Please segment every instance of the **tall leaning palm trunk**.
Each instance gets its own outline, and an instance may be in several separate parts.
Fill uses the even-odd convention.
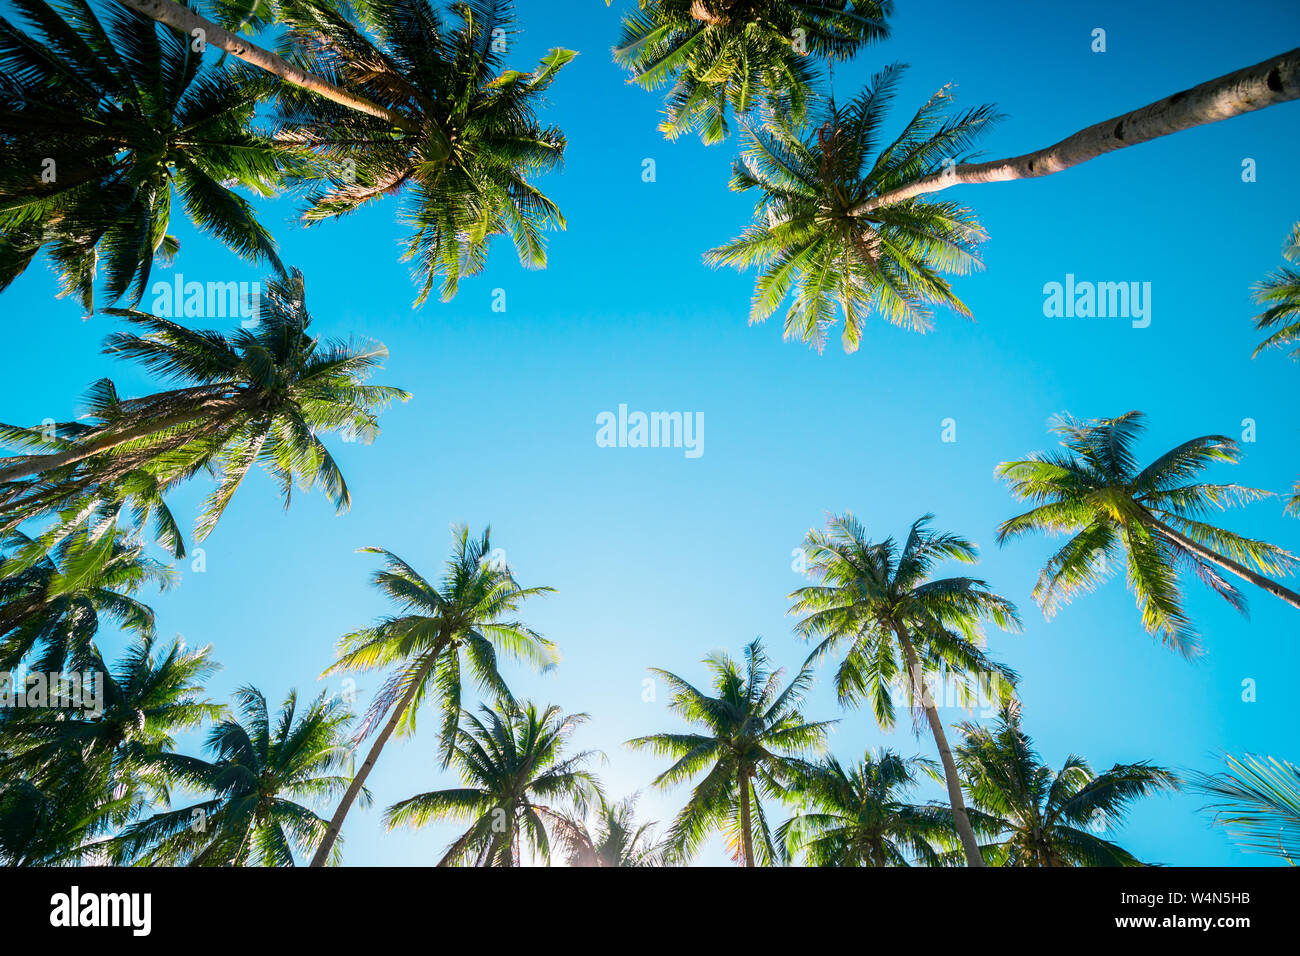
[[[866,215],[879,208],[953,186],[1034,178],[1059,172],[1109,153],[1194,127],[1224,120],[1263,108],[1300,98],[1300,47],[1169,96],[1138,109],[1088,127],[1051,146],[1015,157],[978,163],[962,163],[867,200],[853,209],[852,215]]]
[[[350,808],[354,804],[385,746],[403,720],[409,718],[412,701],[428,678],[433,667],[446,645],[446,641],[435,644],[425,657],[424,663],[413,673],[410,687],[397,704],[372,745],[365,760],[352,778],[327,826],[325,834],[311,861],[311,867],[322,867],[326,865]]]
[[[554,645],[521,622],[509,618],[526,598],[552,590],[544,587],[521,588],[491,545],[489,531],[473,540],[464,526],[453,529],[455,548],[436,587],[394,554],[374,547],[362,550],[384,556],[385,566],[374,575],[373,584],[398,604],[404,613],[342,637],[340,659],[324,673],[394,667],[365,717],[355,739],[360,742],[381,719],[387,717],[366,758],[342,796],[310,865],[325,866],[345,819],[387,742],[399,731],[414,732],[418,704],[429,692],[437,696],[441,710],[440,753],[444,767],[453,758],[461,706],[462,651],[466,665],[482,689],[509,704],[513,698],[496,668],[499,652],[523,658],[538,667],[555,663]]]
[[[1279,598],[1293,607],[1300,609],[1300,594],[1242,564],[1220,554],[1183,534],[1164,522],[1148,515],[1145,519],[1148,526],[1181,547],[1193,553],[1203,560],[1219,568],[1227,571]]]
[[[399,112],[385,108],[363,97],[341,88],[316,75],[300,69],[277,54],[256,45],[207,19],[191,9],[171,0],[116,0],[124,7],[188,35],[199,29],[206,42],[293,85],[306,89],[341,105],[389,122],[408,132],[416,132],[418,125]]]

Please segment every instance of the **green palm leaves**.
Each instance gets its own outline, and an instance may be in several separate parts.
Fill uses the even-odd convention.
[[[598,794],[598,804],[594,812],[594,821],[590,823],[571,817],[556,818],[552,830],[552,839],[562,847],[567,864],[572,867],[649,867],[671,865],[674,859],[667,843],[655,841],[652,823],[636,823],[635,812],[637,799],[635,795],[616,802],[608,801],[603,794]]]
[[[908,798],[923,776],[942,781],[941,769],[932,761],[921,757],[904,758],[888,748],[875,753],[868,752],[861,762],[846,768],[831,756],[797,775],[793,791],[802,809],[777,832],[790,857],[801,856],[811,866],[858,867],[907,866],[913,861],[937,866],[941,859],[938,848],[954,838],[951,815],[946,808],[912,803]]]
[[[705,773],[671,827],[666,841],[674,853],[689,859],[712,832],[722,830],[728,834],[735,859],[746,866],[766,865],[778,859],[778,851],[761,800],[780,797],[795,770],[802,765],[801,755],[822,748],[831,721],[807,722],[798,709],[813,677],[806,666],[783,688],[781,671],[773,671],[758,639],[745,646],[741,663],[721,653],[704,659],[712,677],[713,697],[669,671],[651,670],[674,691],[669,708],[701,732],[655,734],[628,741],[628,746],[675,759],[673,764],[655,779],[655,786],[670,787]]]
[[[256,322],[231,334],[192,330],[170,320],[137,311],[116,311],[134,328],[108,337],[105,352],[130,359],[177,388],[136,399],[121,400],[110,382],[98,383],[91,395],[92,422],[69,423],[50,430],[4,426],[0,439],[42,452],[0,459],[0,518],[29,519],[84,501],[131,499],[137,513],[153,497],[206,468],[219,478],[197,525],[199,538],[209,535],[249,470],[258,463],[276,479],[287,503],[294,487],[321,487],[341,511],[350,503],[347,484],[319,434],[336,430],[349,439],[371,440],[378,432],[378,411],[392,401],[409,397],[404,390],[365,382],[388,354],[381,344],[325,341],[311,335],[302,277],[296,271],[291,277],[269,281]]]
[[[637,11],[626,14],[613,57],[631,70],[633,81],[649,90],[673,83],[666,102],[667,117],[660,127],[670,139],[696,129],[705,143],[716,143],[728,134],[727,107],[742,117],[758,105],[775,106],[801,119],[816,80],[810,57],[851,59],[863,46],[889,37],[888,17],[894,12],[891,0],[669,0],[642,0]]]
[[[1193,789],[1216,800],[1205,809],[1213,811],[1215,823],[1225,828],[1233,841],[1245,850],[1277,856],[1294,866],[1300,854],[1300,768],[1287,761],[1247,754],[1241,759],[1226,754],[1227,771],[1215,774],[1196,774],[1193,778]]]
[[[84,0],[19,0],[14,4],[30,28],[25,30],[0,17],[0,173],[0,290],[12,282],[44,247],[62,278],[62,293],[76,295],[87,310],[93,309],[93,287],[99,274],[107,297],[139,300],[148,282],[155,256],[170,258],[178,246],[168,232],[174,191],[196,226],[247,260],[282,268],[270,236],[236,188],[271,197],[287,173],[306,173],[303,151],[256,129],[256,105],[274,90],[268,81],[240,68],[206,64],[187,38],[114,4],[98,13]]]
[[[1252,291],[1256,302],[1268,308],[1256,318],[1256,329],[1271,333],[1255,350],[1254,357],[1269,348],[1287,348],[1298,345],[1290,354],[1293,359],[1300,360],[1300,269],[1284,267],[1257,284]],[[1285,257],[1292,262],[1300,262],[1300,222],[1294,226],[1284,250]]]
[[[763,125],[746,126],[744,154],[737,160],[731,184],[736,191],[759,191],[754,224],[735,240],[706,254],[709,264],[760,268],[750,314],[751,323],[765,321],[790,297],[783,334],[823,348],[839,308],[843,321],[842,341],[846,352],[859,348],[864,320],[874,311],[893,324],[920,331],[931,328],[929,305],[943,305],[969,315],[943,274],[965,272],[979,264],[977,248],[984,235],[972,211],[957,204],[913,198],[860,214],[856,208],[872,197],[939,170],[965,152],[998,117],[988,105],[956,115],[947,115],[947,91],[940,91],[917,112],[893,142],[882,140],[882,126],[903,70],[896,65],[876,74],[871,85],[844,107],[833,102],[807,123],[796,123],[780,112],[767,116]]]
[[[393,732],[413,733],[419,706],[432,696],[442,710],[439,754],[444,767],[455,757],[465,666],[481,688],[507,702],[513,699],[498,670],[498,653],[522,659],[541,669],[553,665],[558,656],[552,643],[514,616],[527,598],[552,591],[546,587],[521,588],[500,551],[492,547],[489,528],[478,538],[472,538],[466,527],[453,528],[454,549],[437,584],[430,582],[399,557],[376,547],[363,550],[384,556],[385,564],[372,578],[376,587],[396,604],[400,613],[340,638],[340,658],[325,673],[390,668],[389,674],[365,715],[356,739],[360,741],[388,715],[363,765],[341,800],[312,865],[322,865],[351,805]]]
[[[393,129],[386,121],[351,110],[292,86],[280,90],[282,138],[313,150],[331,170],[328,182],[310,191],[303,219],[310,223],[342,215],[380,197],[404,192],[403,218],[414,228],[405,250],[420,288],[417,304],[438,284],[444,301],[454,296],[460,279],[483,269],[492,236],[510,235],[523,265],[538,268],[546,263],[544,231],[565,225],[558,207],[533,184],[532,177],[560,166],[566,139],[557,127],[541,125],[536,111],[559,70],[577,54],[553,48],[531,73],[506,68],[504,56],[514,25],[509,3],[486,0],[452,4],[446,17],[425,0],[368,0],[360,6],[365,26],[341,16],[332,4],[307,2],[285,6],[293,40],[310,54],[302,65],[316,74],[328,76],[411,119],[414,131]]]
[[[1015,708],[1007,708],[992,729],[966,722],[959,726],[965,738],[956,753],[975,811],[971,813],[978,828],[993,839],[984,850],[991,864],[1015,866],[1143,866],[1124,849],[1097,834],[1117,827],[1136,799],[1179,788],[1179,780],[1172,772],[1145,762],[1115,766],[1097,774],[1082,757],[1071,755],[1057,772],[1043,764],[1030,739],[1021,728]]]
[[[288,694],[273,720],[263,693],[247,685],[235,693],[241,719],[227,719],[212,727],[205,744],[212,761],[171,753],[158,754],[149,763],[171,783],[210,796],[192,805],[171,809],[132,824],[110,844],[115,858],[144,865],[239,866],[294,866],[294,851],[309,852],[324,833],[327,822],[300,801],[314,802],[337,794],[347,786],[348,779],[340,773],[347,760],[346,729],[351,717],[338,699],[327,699],[324,693],[299,713],[296,691]],[[339,862],[342,848],[336,844],[332,862]]]
[[[149,802],[166,802],[170,783],[155,761],[175,748],[175,735],[219,716],[222,708],[204,696],[203,682],[216,668],[205,649],[186,651],[176,643],[159,647],[151,637],[139,637],[130,644],[121,660],[110,670],[94,647],[75,656],[70,667],[89,676],[90,686],[82,685],[78,706],[55,705],[31,708],[0,708],[0,858],[8,862],[46,865],[81,861],[102,855],[107,837],[138,816]]]
[[[145,586],[169,587],[175,578],[169,568],[144,554],[144,545],[112,527],[97,536],[83,531],[65,538],[50,550],[20,532],[10,533],[0,558],[0,671],[14,671],[28,657],[37,672],[58,672],[68,663],[91,654],[101,624],[110,620],[125,630],[149,637],[154,631],[154,611],[135,597]]]
[[[1200,652],[1195,630],[1183,607],[1177,572],[1188,569],[1236,608],[1245,610],[1245,599],[1223,573],[1232,573],[1300,608],[1300,596],[1260,574],[1285,574],[1295,567],[1296,557],[1279,547],[1235,534],[1203,520],[1208,513],[1267,496],[1268,492],[1233,484],[1203,483],[1196,478],[1205,467],[1218,462],[1236,463],[1240,453],[1236,442],[1224,436],[1208,435],[1185,441],[1142,468],[1136,459],[1135,444],[1145,427],[1145,417],[1137,411],[1116,418],[1080,421],[1062,415],[1053,427],[1066,451],[1032,454],[1028,459],[1002,463],[996,472],[1010,484],[1013,495],[1036,506],[1000,524],[998,543],[1032,532],[1070,533],[1072,538],[1047,561],[1033,592],[1048,616],[1079,592],[1091,590],[1116,570],[1121,553],[1125,556],[1129,588],[1134,592],[1146,630],[1186,656]]]
[[[925,676],[933,674],[956,680],[964,705],[979,698],[1001,700],[1011,693],[1015,673],[987,657],[982,649],[984,620],[1013,631],[1021,625],[1013,603],[991,591],[984,580],[966,577],[933,578],[937,563],[948,560],[971,564],[978,560],[978,549],[961,536],[931,530],[929,514],[914,522],[901,548],[892,537],[876,543],[852,514],[828,518],[826,531],[811,531],[804,544],[810,575],[821,582],[794,591],[790,613],[804,615],[795,626],[797,635],[819,640],[808,658],[811,663],[831,654],[841,655],[834,679],[840,704],[855,707],[867,699],[881,728],[892,728],[896,719],[892,691],[899,684],[917,705]],[[910,673],[909,647],[915,654],[916,675]]]
[[[480,707],[481,717],[465,711],[450,752],[450,763],[459,771],[463,787],[423,793],[397,803],[384,813],[389,828],[405,825],[419,826],[436,819],[469,820],[471,826],[453,842],[437,865],[519,866],[525,851],[548,863],[551,855],[549,828],[567,823],[567,815],[575,810],[581,814],[599,794],[598,782],[585,765],[597,754],[591,750],[565,756],[564,749],[574,730],[588,718],[585,714],[564,714],[558,707],[501,701],[494,708]]]

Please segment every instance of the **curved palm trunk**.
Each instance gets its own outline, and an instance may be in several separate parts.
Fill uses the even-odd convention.
[[[1165,523],[1153,518],[1148,524],[1151,528],[1210,563],[1239,577],[1279,598],[1295,608],[1300,609],[1300,595],[1295,592],[1241,564],[1210,549],[1188,537]]]
[[[965,163],[927,177],[864,202],[853,209],[851,215],[863,215],[879,207],[958,185],[1036,178],[1055,173],[1114,151],[1170,134],[1300,98],[1300,47],[1262,62],[1206,82],[1133,111],[1086,128],[1049,147],[1012,158],[979,163]]]
[[[407,132],[418,132],[419,126],[404,115],[336,86],[322,78],[298,68],[275,53],[255,45],[172,0],[117,0],[122,6],[189,35],[196,29],[203,30],[206,41],[230,54],[277,76],[286,82],[318,94],[338,104],[386,121]]]
[[[742,771],[740,775],[740,812],[741,846],[743,858],[742,866],[750,867],[754,866],[753,857],[753,845],[751,827],[750,798],[750,783],[748,775]]]
[[[325,865],[346,816],[368,777],[385,745],[394,732],[401,717],[405,712],[442,651],[440,644],[413,680],[411,686],[396,707],[372,746],[365,760],[346,790],[310,863],[310,867],[321,867]]]
[[[908,631],[901,625],[896,625],[896,634],[903,651],[914,692],[921,696],[924,711],[939,752],[955,826],[969,867],[984,867],[984,862],[966,810],[956,766],[934,700],[925,686],[919,661]]]

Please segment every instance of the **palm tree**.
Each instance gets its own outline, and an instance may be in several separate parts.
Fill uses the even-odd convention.
[[[873,309],[893,324],[923,332],[931,327],[928,304],[939,304],[970,315],[942,274],[964,273],[979,264],[977,246],[985,237],[973,212],[953,202],[903,201],[866,215],[854,215],[854,208],[867,199],[925,175],[966,151],[998,117],[988,105],[956,115],[947,114],[948,92],[943,89],[922,106],[893,143],[881,141],[881,127],[903,72],[897,64],[876,74],[871,85],[843,108],[833,101],[807,123],[798,123],[782,112],[768,115],[764,124],[745,127],[743,156],[736,161],[730,188],[738,191],[759,190],[754,223],[740,237],[706,254],[711,265],[760,266],[749,321],[764,322],[793,293],[793,301],[785,317],[784,337],[802,339],[821,350],[836,320],[835,305],[844,315],[842,339],[846,352],[857,350],[863,322]]]
[[[147,795],[157,799],[166,793],[166,784],[150,763],[156,756],[175,750],[175,735],[221,717],[223,708],[204,696],[204,682],[219,667],[210,657],[210,647],[187,652],[177,640],[164,647],[149,635],[136,636],[114,667],[107,666],[96,648],[72,656],[71,670],[89,675],[94,686],[83,684],[79,707],[50,706],[26,709],[0,709],[0,749],[6,750],[5,775],[30,779],[40,785],[66,778],[72,773],[95,780],[80,787],[113,790],[116,794]]]
[[[933,866],[941,862],[934,844],[949,842],[954,834],[951,814],[945,807],[912,804],[907,797],[922,775],[941,782],[943,773],[933,761],[920,757],[904,758],[888,748],[874,753],[868,751],[862,762],[847,768],[830,756],[797,776],[793,791],[807,808],[780,827],[776,836],[791,858],[801,853],[812,866],[857,867],[908,866],[910,860]]]
[[[228,719],[213,727],[205,744],[212,761],[168,752],[157,756],[150,763],[171,782],[211,796],[187,806],[164,811],[133,824],[111,842],[115,859],[144,865],[237,866],[294,866],[294,850],[311,853],[328,823],[305,804],[340,793],[349,781],[339,772],[347,761],[346,728],[352,717],[339,698],[328,699],[324,692],[298,714],[296,691],[289,692],[273,722],[263,693],[246,685],[234,693],[242,719]],[[341,844],[335,844],[330,862],[341,862]]]
[[[1014,691],[1015,672],[989,659],[983,651],[982,621],[990,620],[1003,629],[1019,629],[1020,621],[1013,603],[991,591],[985,581],[966,577],[933,578],[934,565],[943,559],[975,564],[979,550],[963,537],[929,530],[930,514],[914,522],[901,550],[892,537],[875,543],[851,514],[829,518],[826,532],[810,532],[804,543],[810,574],[821,582],[793,592],[791,612],[805,615],[795,627],[802,637],[821,639],[808,658],[808,666],[847,643],[834,678],[840,705],[854,707],[867,697],[882,730],[894,727],[895,711],[891,687],[900,677],[910,706],[924,714],[938,749],[954,821],[969,866],[983,865],[966,811],[955,766],[933,695],[926,683],[927,675],[953,679],[964,704],[977,693],[985,699],[1007,700]]]
[[[135,639],[111,671],[94,648],[75,656],[71,666],[88,679],[78,688],[74,683],[51,691],[44,707],[0,708],[0,861],[16,865],[57,865],[101,861],[108,835],[135,820],[150,802],[168,799],[168,781],[153,762],[175,748],[175,733],[198,728],[205,720],[218,718],[223,709],[203,696],[203,682],[216,667],[205,649],[186,653],[175,643],[160,649],[150,637]]]
[[[1288,761],[1248,754],[1241,759],[1225,754],[1227,771],[1215,774],[1197,773],[1192,776],[1192,789],[1216,799],[1214,803],[1203,809],[1212,810],[1215,823],[1224,827],[1237,845],[1248,852],[1260,852],[1280,857],[1294,867],[1300,854],[1300,768]]]
[[[170,258],[179,245],[168,232],[174,191],[199,230],[215,237],[245,259],[283,269],[270,236],[236,187],[267,197],[275,194],[286,173],[308,174],[308,156],[298,147],[259,131],[254,124],[257,104],[271,95],[273,82],[240,69],[205,64],[186,36],[158,26],[143,16],[117,7],[98,13],[84,0],[18,0],[17,7],[28,30],[0,17],[0,58],[6,62],[6,81],[0,89],[0,232],[0,290],[21,274],[43,247],[62,278],[62,295],[75,294],[88,311],[93,310],[93,285],[101,273],[108,298],[139,300],[147,286],[155,257]]]
[[[711,654],[704,662],[712,674],[713,697],[678,676],[658,668],[650,670],[675,691],[668,708],[704,732],[655,734],[627,741],[628,747],[674,758],[674,764],[655,779],[654,785],[666,789],[708,770],[673,823],[666,841],[674,856],[684,859],[693,856],[710,833],[718,829],[729,831],[734,859],[743,866],[770,865],[779,858],[761,800],[784,797],[788,782],[803,764],[800,755],[822,748],[831,721],[807,722],[798,709],[813,677],[807,665],[782,689],[783,670],[772,670],[759,638],[746,645],[741,664],[723,653]]]
[[[69,423],[50,430],[0,426],[0,440],[42,448],[56,442],[63,450],[0,459],[0,516],[31,518],[143,469],[164,490],[204,469],[216,470],[219,482],[198,522],[198,537],[209,534],[252,465],[260,461],[279,483],[287,503],[294,484],[307,489],[319,483],[340,511],[351,504],[345,479],[317,433],[334,430],[367,442],[378,434],[378,412],[392,400],[410,397],[404,390],[364,382],[388,354],[382,344],[327,341],[311,336],[301,273],[267,283],[256,322],[229,335],[189,329],[168,319],[135,311],[116,311],[141,332],[116,332],[106,339],[105,352],[130,359],[180,387],[136,399],[119,399],[110,381],[100,382],[90,395],[92,423]],[[20,481],[35,474],[40,481]]]
[[[614,59],[632,71],[632,82],[651,90],[673,82],[667,101],[667,117],[660,127],[670,139],[694,128],[708,145],[728,136],[727,107],[744,116],[757,103],[766,103],[802,119],[816,76],[808,55],[850,60],[863,46],[889,38],[888,18],[894,13],[892,0],[644,0],[624,16]]]
[[[1217,462],[1236,463],[1240,455],[1236,441],[1221,435],[1200,436],[1180,444],[1140,469],[1133,446],[1145,427],[1145,415],[1134,410],[1117,418],[1080,421],[1063,414],[1052,426],[1066,452],[1034,453],[1028,459],[1001,463],[996,472],[1007,480],[1015,497],[1035,503],[1034,509],[1004,521],[998,528],[998,544],[1031,532],[1068,532],[1074,536],[1049,559],[1032,592],[1049,617],[1079,591],[1092,590],[1114,570],[1120,550],[1126,554],[1129,587],[1134,591],[1146,630],[1186,656],[1199,652],[1194,628],[1183,609],[1177,574],[1180,566],[1188,568],[1237,609],[1245,611],[1245,599],[1220,572],[1227,571],[1300,608],[1300,595],[1257,573],[1284,574],[1296,565],[1295,557],[1279,547],[1239,535],[1201,520],[1209,511],[1267,496],[1271,493],[1233,484],[1204,484],[1194,479],[1207,465]]]
[[[105,618],[130,632],[145,635],[154,634],[154,611],[134,596],[150,584],[163,591],[176,580],[171,569],[146,555],[141,542],[114,528],[96,538],[86,532],[66,539],[49,552],[24,534],[12,531],[0,544],[8,553],[0,553],[0,670],[13,671],[34,650],[33,670],[45,673],[61,671],[68,660],[88,656]]]
[[[670,865],[673,857],[667,843],[655,841],[653,831],[654,823],[637,823],[635,815],[636,794],[613,804],[598,794],[595,821],[590,827],[583,821],[564,817],[553,820],[554,836],[562,846],[568,865],[572,867],[652,867]]]
[[[1127,851],[1097,834],[1117,827],[1134,801],[1159,792],[1177,790],[1180,784],[1174,773],[1146,762],[1115,765],[1103,773],[1095,773],[1084,758],[1071,754],[1058,772],[1043,763],[1027,734],[1021,729],[1016,707],[1005,708],[992,729],[967,722],[958,726],[965,738],[957,749],[957,759],[981,829],[994,839],[985,849],[992,863],[1011,866],[1139,866],[1143,865]]]
[[[524,844],[533,855],[550,864],[549,824],[554,825],[574,810],[581,814],[600,791],[595,777],[583,766],[597,753],[590,750],[564,757],[563,751],[573,730],[587,719],[587,714],[564,715],[554,704],[541,710],[531,702],[499,701],[494,709],[481,705],[482,720],[466,710],[452,746],[451,761],[460,773],[463,787],[422,793],[397,803],[385,810],[385,823],[391,829],[405,825],[419,827],[438,819],[470,820],[470,827],[451,844],[437,866],[451,866],[471,862],[475,866],[519,867]]]
[[[389,738],[397,731],[414,734],[419,706],[432,693],[441,707],[440,759],[445,767],[456,754],[462,687],[462,663],[468,666],[480,688],[509,703],[512,697],[497,669],[500,651],[545,669],[559,659],[553,644],[521,621],[512,618],[526,598],[553,591],[547,587],[520,587],[501,552],[493,549],[488,528],[479,539],[472,539],[466,526],[453,527],[454,550],[437,585],[431,583],[395,554],[378,548],[361,549],[384,557],[384,567],[373,575],[374,586],[396,603],[402,612],[340,638],[340,657],[324,674],[392,667],[353,740],[360,743],[387,714],[386,721],[340,802],[311,864],[323,866],[346,816]]]
[[[414,130],[394,130],[391,123],[346,107],[295,86],[280,89],[280,138],[311,149],[333,170],[327,184],[310,191],[303,217],[308,224],[350,213],[373,200],[405,191],[402,218],[414,228],[405,252],[420,288],[416,303],[423,302],[439,278],[443,301],[454,296],[460,279],[482,270],[493,235],[510,235],[522,264],[535,269],[546,265],[544,230],[565,225],[560,209],[532,183],[532,176],[560,167],[566,140],[561,130],[540,124],[536,110],[559,70],[577,54],[555,47],[528,73],[505,68],[507,37],[515,31],[511,4],[492,0],[453,4],[444,16],[427,0],[366,0],[364,26],[341,15],[331,3],[297,2],[284,6],[291,37],[308,54],[303,64],[314,73],[331,76],[411,120]]]

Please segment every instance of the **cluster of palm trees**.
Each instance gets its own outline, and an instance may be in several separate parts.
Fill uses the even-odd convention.
[[[674,712],[693,727],[628,742],[674,760],[655,785],[697,782],[662,838],[635,819],[634,798],[609,798],[589,765],[600,755],[566,749],[583,716],[516,699],[497,670],[503,653],[542,669],[556,664],[555,647],[518,618],[523,601],[550,589],[520,586],[483,536],[458,528],[452,556],[435,582],[386,550],[373,582],[396,606],[393,616],[344,636],[332,673],[384,670],[384,684],[359,720],[340,699],[285,697],[276,716],[260,690],[242,687],[231,709],[204,696],[211,654],[159,643],[142,591],[172,583],[170,567],[148,555],[146,534],[174,559],[186,555],[185,530],[166,497],[200,472],[216,478],[193,533],[208,536],[255,464],[274,478],[287,504],[294,488],[320,488],[342,511],[351,495],[324,438],[373,440],[384,408],[408,393],[370,381],[387,355],[382,345],[314,336],[302,273],[285,263],[246,196],[299,192],[306,224],[399,195],[419,304],[436,288],[444,300],[485,267],[491,238],[508,234],[524,266],[546,264],[545,233],[565,220],[535,180],[562,163],[566,137],[538,117],[545,92],[575,53],[557,46],[528,72],[507,68],[514,14],[504,0],[273,0],[250,8],[225,0],[17,0],[18,22],[0,16],[0,290],[44,254],[66,294],[123,322],[104,349],[152,374],[159,390],[123,398],[110,378],[91,383],[76,420],[0,427],[0,516],[0,670],[96,674],[97,709],[57,696],[42,706],[0,708],[0,859],[13,864],[96,862],[213,865],[328,864],[341,860],[340,829],[389,739],[414,732],[422,705],[435,704],[440,766],[458,771],[463,787],[414,795],[386,809],[389,828],[451,818],[468,824],[442,862],[509,865],[559,854],[578,865],[661,865],[689,861],[712,833],[725,833],[740,864],[1135,865],[1135,857],[1101,836],[1135,799],[1179,785],[1171,771],[1142,762],[1095,773],[1081,757],[1049,770],[1020,726],[1015,673],[983,650],[983,627],[1018,628],[1017,609],[978,578],[935,576],[942,562],[975,563],[975,545],[917,520],[902,541],[872,539],[853,515],[836,516],[804,542],[812,583],[791,595],[797,633],[815,646],[788,684],[755,641],[738,660],[710,657],[710,692],[664,670]],[[936,305],[967,313],[946,276],[978,267],[982,228],[970,207],[927,197],[950,186],[1047,175],[1159,136],[1300,97],[1300,50],[1279,55],[1012,159],[964,161],[998,116],[991,105],[954,113],[947,87],[922,105],[893,140],[883,130],[903,67],[883,67],[857,96],[838,102],[828,78],[833,65],[890,38],[890,0],[644,0],[625,16],[614,56],[644,88],[668,87],[663,132],[721,142],[738,123],[743,146],[730,187],[757,195],[754,223],[706,261],[759,269],[750,319],[765,320],[787,303],[785,333],[821,348],[838,322],[846,350],[858,349],[870,313],[924,332]],[[1013,495],[1032,507],[998,527],[999,544],[1034,531],[1070,536],[1041,572],[1033,595],[1049,615],[1123,566],[1147,631],[1186,656],[1200,651],[1179,578],[1187,571],[1244,612],[1243,582],[1300,609],[1300,595],[1275,580],[1296,568],[1292,553],[1211,523],[1211,513],[1270,492],[1199,479],[1205,466],[1238,461],[1238,444],[1218,434],[1190,439],[1142,466],[1135,453],[1144,418],[1135,411],[1116,418],[1058,421],[1062,449],[999,465]],[[137,309],[155,266],[182,254],[170,227],[174,197],[201,233],[272,273],[253,320],[230,332],[199,329]],[[1300,772],[1287,762],[1245,757],[1193,782],[1216,797],[1218,818],[1248,846],[1291,858],[1300,826]],[[800,709],[817,663],[831,656],[840,706],[869,704],[879,727],[893,726],[898,697],[931,733],[939,761],[879,750],[846,767],[824,752],[829,721],[806,720]],[[1288,266],[1258,285],[1260,352],[1300,340],[1300,276]],[[953,747],[928,684],[938,678],[1001,709],[993,728],[959,723]],[[132,636],[121,659],[110,666],[98,646],[106,622]],[[175,735],[208,725],[207,759],[177,753]],[[915,804],[911,792],[925,775],[946,787],[947,804]],[[489,703],[476,713],[461,702],[466,673]],[[768,822],[775,802],[794,811],[785,822]]]

